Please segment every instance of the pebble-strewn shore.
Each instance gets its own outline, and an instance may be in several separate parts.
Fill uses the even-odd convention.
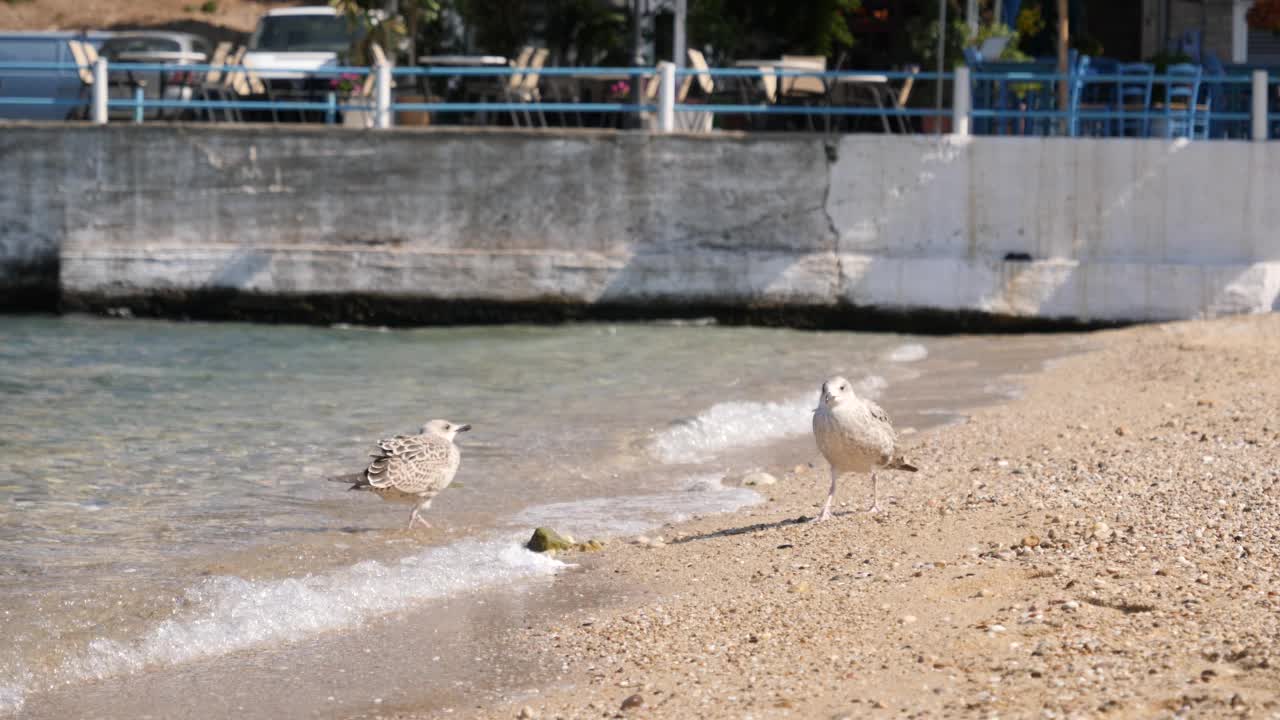
[[[1071,357],[1026,380],[1024,398],[977,412],[962,425],[904,438],[908,457],[923,469],[918,475],[885,475],[880,516],[860,513],[869,492],[865,481],[846,481],[837,497],[846,504],[832,523],[796,524],[799,515],[812,516],[825,493],[826,467],[814,450],[812,464],[778,472],[778,484],[760,487],[771,500],[736,514],[707,518],[663,530],[663,543],[611,544],[604,553],[583,557],[584,573],[651,590],[638,605],[573,614],[552,626],[513,629],[509,641],[548,670],[545,687],[515,689],[498,705],[453,709],[450,717],[634,718],[754,717],[1280,717],[1280,315],[1100,332],[1096,352]]]

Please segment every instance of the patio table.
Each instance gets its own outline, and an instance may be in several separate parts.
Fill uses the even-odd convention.
[[[470,95],[486,96],[494,94],[496,89],[500,89],[509,79],[508,75],[470,76],[448,75],[442,80],[444,86],[440,96],[450,100],[468,100]],[[505,56],[493,55],[441,54],[420,56],[418,60],[419,65],[427,67],[507,67],[511,65],[510,60]],[[419,75],[416,81],[419,89],[425,98],[432,97],[430,82],[433,76]],[[476,113],[476,120],[481,124],[488,124],[487,112]]]
[[[865,91],[875,106],[881,108],[897,108],[897,100],[889,84],[891,79],[886,75],[874,73],[856,74],[822,79],[825,92],[822,98],[829,104],[846,99],[838,96],[856,91]],[[734,68],[759,69],[762,74],[759,79],[759,93],[750,92],[752,78],[743,78],[743,102],[750,102],[753,95],[762,94],[765,102],[772,104],[779,101],[779,81],[778,70],[813,71],[813,66],[787,62],[781,59],[744,59],[734,62]],[[886,133],[890,131],[890,121],[887,113],[882,112],[880,116]]]

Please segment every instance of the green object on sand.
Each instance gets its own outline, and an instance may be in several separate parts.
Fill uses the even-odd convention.
[[[552,529],[544,527],[539,527],[534,531],[532,536],[526,545],[527,549],[536,552],[551,552],[569,550],[574,548],[572,541],[560,535]]]

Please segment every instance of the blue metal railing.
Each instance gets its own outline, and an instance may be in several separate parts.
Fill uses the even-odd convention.
[[[309,86],[303,93],[271,89],[272,79],[265,70],[242,66],[156,63],[112,63],[107,67],[109,91],[105,107],[114,119],[131,112],[135,122],[142,122],[149,111],[173,111],[173,117],[215,120],[220,112],[229,118],[240,113],[309,114],[317,121],[333,123],[346,114],[438,113],[445,116],[510,115],[513,124],[536,113],[546,125],[546,114],[577,115],[648,116],[661,113],[655,67],[398,67],[388,69],[385,77],[399,86],[400,98],[343,92],[342,85],[366,86],[379,75],[374,67],[336,66],[304,69],[274,68],[269,73],[301,74]],[[1030,70],[982,71],[968,72],[971,108],[965,116],[975,134],[1020,135],[1135,135],[1164,137],[1181,134],[1199,138],[1246,138],[1250,133],[1253,88],[1250,74],[1202,75],[1196,80],[1196,103],[1164,106],[1160,90],[1189,82],[1186,75],[1153,75],[1142,79],[1156,89],[1150,104],[1137,108],[1121,104],[1121,84],[1135,82],[1133,75],[1095,73],[1071,74]],[[671,109],[675,114],[711,113],[726,124],[737,115],[759,127],[787,127],[788,118],[806,118],[810,129],[836,129],[861,119],[879,119],[885,130],[914,131],[915,121],[933,118],[937,129],[953,119],[953,107],[903,105],[901,91],[906,83],[941,83],[954,98],[956,73],[885,71],[822,71],[782,67],[675,68],[676,85],[697,87],[709,77],[715,90],[676,100]],[[88,84],[82,84],[76,97],[0,97],[0,106],[89,110],[95,100]],[[84,68],[68,63],[2,62],[0,74],[19,72],[77,77]],[[1267,128],[1280,128],[1280,77],[1268,77]],[[177,73],[185,74],[178,98],[164,95],[165,79]],[[161,89],[139,91],[136,75],[159,74]],[[460,89],[476,79],[489,79],[481,98]],[[238,77],[262,93],[231,88],[226,79]],[[598,87],[584,93],[583,82],[622,84],[617,89]],[[213,73],[221,75],[218,83],[190,82]],[[803,78],[820,81],[802,90],[794,81]],[[1065,82],[1069,102],[1061,104],[1058,89]],[[430,83],[444,81],[444,92],[432,93]],[[416,88],[421,100],[403,91]],[[632,83],[644,83],[638,94]]]

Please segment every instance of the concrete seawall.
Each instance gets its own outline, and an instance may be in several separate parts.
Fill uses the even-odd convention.
[[[130,306],[196,314],[366,320],[502,319],[504,307],[611,309],[638,317],[686,308],[817,313],[834,318],[864,309],[1091,322],[1170,319],[1277,309],[1280,281],[1280,205],[1267,202],[1267,189],[1280,186],[1280,145],[1260,143],[1014,138],[756,136],[664,137],[643,134],[402,131],[360,133],[319,128],[126,126],[99,127],[18,126],[0,133],[0,285],[10,289],[53,284],[65,307]],[[494,317],[466,317],[467,306],[486,308]]]

